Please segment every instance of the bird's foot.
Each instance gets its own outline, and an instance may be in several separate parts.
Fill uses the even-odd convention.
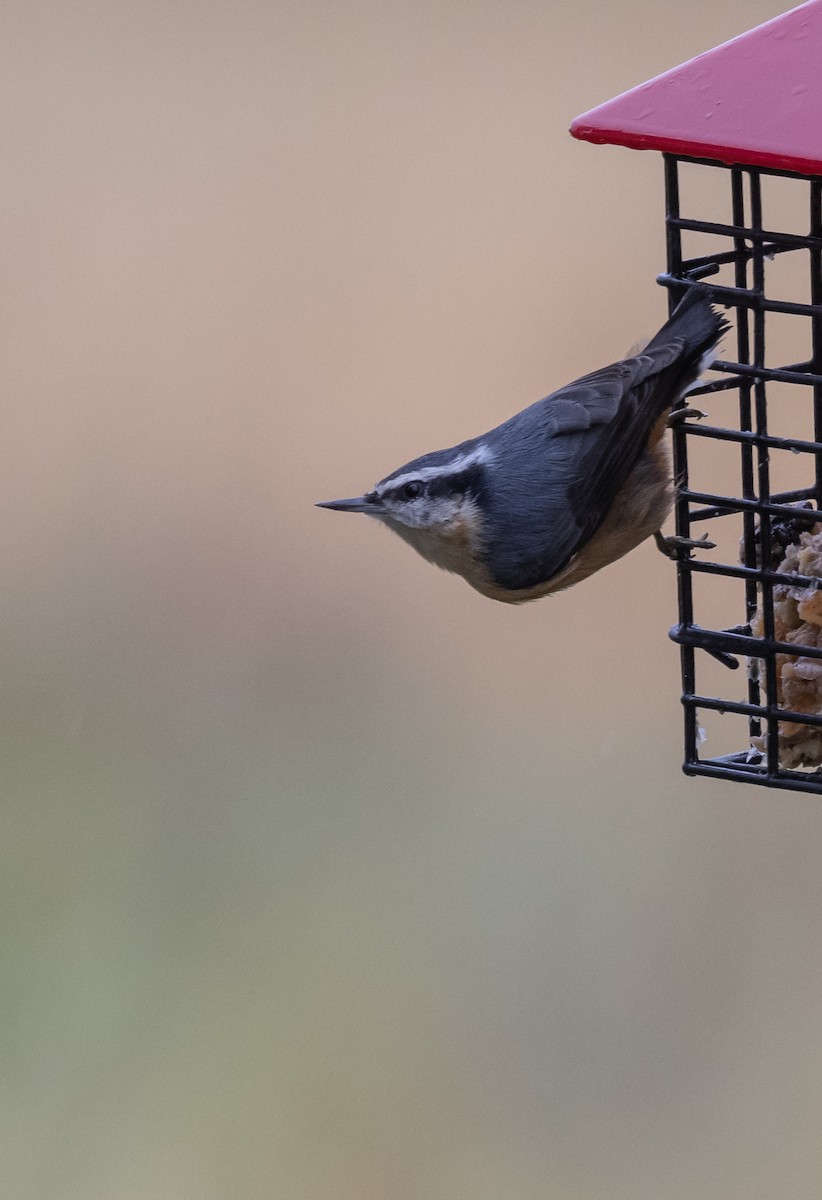
[[[671,427],[684,421],[691,418],[696,419],[703,419],[709,415],[705,412],[693,407],[688,406],[673,410],[668,417],[668,426]]]
[[[690,551],[700,549],[706,550],[715,548],[716,544],[709,540],[706,533],[699,540],[675,535],[665,536],[658,530],[653,536],[657,547],[666,557],[675,560],[685,556],[682,552],[687,551],[690,558]]]

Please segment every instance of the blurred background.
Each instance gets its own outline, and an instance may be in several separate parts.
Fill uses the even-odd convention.
[[[815,798],[682,777],[678,656],[666,633],[675,618],[674,569],[649,545],[570,592],[520,609],[488,602],[371,523],[313,508],[314,501],[359,492],[411,457],[477,433],[653,333],[665,316],[662,170],[659,155],[577,143],[566,132],[574,115],[780,12],[779,0],[452,3],[124,0],[29,1],[2,16],[4,389],[2,455],[2,1016],[3,1196],[42,1200],[758,1200],[818,1198],[822,1172],[822,809]]]

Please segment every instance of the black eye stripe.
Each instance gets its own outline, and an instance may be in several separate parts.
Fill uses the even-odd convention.
[[[480,489],[483,471],[478,464],[471,463],[466,467],[459,470],[432,474],[427,478],[406,478],[407,482],[398,485],[386,479],[379,487],[383,499],[396,502],[408,502],[423,496],[432,499],[453,496],[463,496],[467,493],[475,493]]]
[[[464,495],[476,481],[478,472],[466,470],[461,472],[448,475],[432,480],[428,487],[432,497],[437,496]]]

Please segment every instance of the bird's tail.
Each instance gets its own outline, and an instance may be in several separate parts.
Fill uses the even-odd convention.
[[[668,320],[649,343],[647,350],[678,339],[683,343],[682,364],[693,363],[698,375],[710,363],[715,346],[730,325],[723,315],[717,312],[711,304],[711,292],[709,288],[699,285],[690,287]]]

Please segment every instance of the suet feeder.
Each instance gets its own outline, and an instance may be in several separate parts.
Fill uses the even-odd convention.
[[[705,279],[717,303],[735,312],[736,334],[725,336],[723,358],[713,363],[710,380],[688,395],[689,406],[700,393],[710,414],[704,422],[689,417],[673,425],[674,470],[679,485],[675,513],[677,535],[692,539],[708,528],[717,546],[678,556],[679,619],[670,636],[680,645],[685,732],[684,772],[811,792],[822,791],[822,0],[812,0],[578,117],[570,129],[577,139],[663,152],[667,269],[657,280],[668,289],[671,308],[687,288]],[[728,719],[734,727],[729,753],[712,750],[714,731]],[[733,612],[716,621],[717,587]],[[719,199],[720,211],[699,211],[705,196]],[[801,361],[775,362],[774,353]]]

